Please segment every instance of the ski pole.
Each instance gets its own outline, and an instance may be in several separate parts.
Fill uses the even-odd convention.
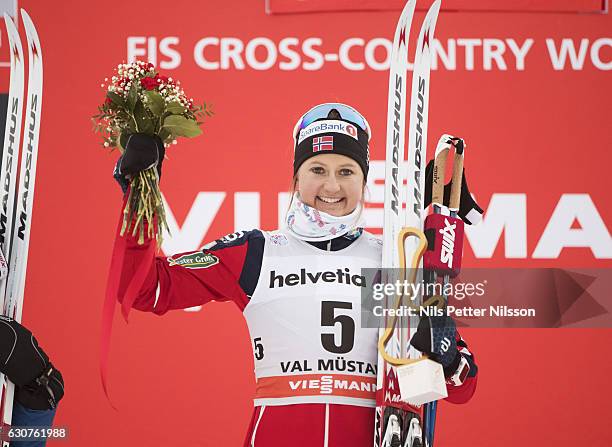
[[[433,242],[430,251],[424,255],[424,261],[425,277],[429,283],[436,284],[438,274],[443,275],[442,290],[443,306],[446,307],[448,300],[446,289],[451,275],[455,276],[459,273],[462,250],[462,244],[457,244],[463,233],[463,222],[457,217],[460,203],[465,144],[463,139],[444,134],[440,139],[435,154],[432,191],[432,200],[433,214],[426,219],[425,230],[429,240]],[[437,409],[437,400],[424,405],[424,422],[426,445],[433,447]],[[448,209],[450,220],[444,216],[444,183],[446,164],[451,145],[455,150],[450,197]],[[454,225],[455,228],[452,240],[446,229]]]

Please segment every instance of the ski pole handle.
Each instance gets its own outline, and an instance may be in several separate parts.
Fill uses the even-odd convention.
[[[465,144],[463,139],[447,134],[443,134],[440,138],[436,148],[435,155],[433,173],[432,196],[432,204],[434,207],[434,213],[439,213],[444,205],[444,181],[445,177],[446,163],[451,146],[455,149],[452,178],[451,195],[448,208],[452,211],[458,211],[459,207],[461,192],[461,186],[463,170],[463,161]]]
[[[433,173],[432,198],[432,205],[439,208],[443,207],[445,170],[447,157],[450,149],[452,136],[444,134],[439,140],[435,153]]]
[[[449,204],[449,210],[456,213],[459,210],[463,172],[465,143],[463,139],[459,138],[454,138],[453,145],[455,148],[455,154],[453,166],[451,193]]]

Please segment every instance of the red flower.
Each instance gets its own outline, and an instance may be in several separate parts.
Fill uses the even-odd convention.
[[[112,104],[112,99],[111,101],[110,97],[106,97],[105,102],[105,104],[109,105]]]
[[[163,75],[157,75],[156,77],[158,78],[160,83],[168,83],[168,77]]]
[[[145,77],[140,80],[140,82],[142,86],[145,90],[154,90],[156,87],[158,83],[157,78]]]

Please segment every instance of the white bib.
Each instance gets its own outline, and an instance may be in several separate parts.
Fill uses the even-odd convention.
[[[257,385],[255,405],[281,405],[303,403],[335,403],[366,406],[375,406],[378,328],[361,328],[361,291],[367,285],[360,269],[381,267],[381,241],[366,231],[347,248],[336,251],[324,251],[298,239],[285,230],[264,233],[266,239],[259,280],[249,303],[244,310],[254,349]]]

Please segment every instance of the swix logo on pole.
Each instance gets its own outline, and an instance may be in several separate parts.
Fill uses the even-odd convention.
[[[445,228],[438,230],[442,237],[441,255],[440,258],[441,262],[445,264],[450,270],[452,266],[454,250],[455,233],[456,223],[451,224],[447,219],[444,220]]]
[[[28,219],[27,210],[27,202],[29,191],[31,166],[32,162],[32,157],[34,133],[37,120],[37,111],[38,95],[34,94],[32,97],[30,115],[31,120],[28,132],[28,139],[25,171],[24,184],[24,191],[21,200],[22,210],[19,217],[20,221],[18,232],[18,237],[23,240],[25,239],[26,224]]]

